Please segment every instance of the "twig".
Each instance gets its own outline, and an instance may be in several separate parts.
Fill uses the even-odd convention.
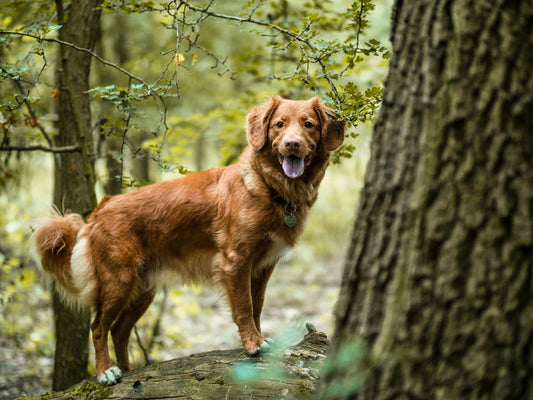
[[[354,49],[353,54],[351,57],[352,62],[356,59],[359,50],[360,44],[360,37],[362,29],[362,25],[364,9],[364,4],[362,1],[360,4],[360,8],[358,16],[358,26],[356,34],[356,44]],[[342,76],[350,69],[350,65],[351,63],[347,63],[346,67],[343,70],[340,75]]]
[[[152,363],[149,353],[144,347],[142,344],[139,333],[138,332],[136,324],[134,327],[134,331],[136,338],[137,342],[143,353],[145,360],[146,365],[148,365]]]
[[[155,323],[153,327],[152,333],[148,348],[148,351],[151,352],[155,343],[157,337],[160,336],[162,319],[166,309],[166,305],[168,300],[168,290],[165,286],[163,289],[163,297],[159,305],[156,319]]]

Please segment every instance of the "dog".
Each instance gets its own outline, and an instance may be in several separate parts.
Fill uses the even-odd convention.
[[[285,251],[294,246],[302,232],[309,209],[315,202],[319,185],[323,178],[332,152],[341,146],[344,140],[345,122],[318,98],[296,101],[273,97],[266,103],[252,110],[247,117],[247,146],[236,163],[229,166],[191,173],[179,178],[145,186],[124,194],[104,197],[85,223],[79,214],[51,215],[34,232],[35,243],[43,271],[53,276],[65,293],[92,309],[95,316],[91,326],[96,362],[97,381],[109,385],[116,384],[124,372],[129,369],[128,342],[133,327],[152,302],[158,285],[167,279],[166,271],[177,272],[184,282],[217,282],[224,288],[239,335],[246,352],[253,357],[269,344],[261,333],[260,318],[266,286],[276,264]],[[111,361],[107,341],[109,330],[113,339],[118,366]]]

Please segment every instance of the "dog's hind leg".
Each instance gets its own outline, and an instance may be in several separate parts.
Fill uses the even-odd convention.
[[[114,323],[111,329],[111,333],[119,366],[122,371],[129,371],[128,344],[131,332],[135,324],[144,313],[152,302],[154,298],[156,290],[155,289],[151,289],[143,292],[131,301],[127,307],[123,309],[120,315]]]
[[[108,345],[108,334],[112,324],[129,304],[131,293],[132,282],[127,282],[121,281],[118,287],[116,280],[112,285],[106,284],[112,280],[104,280],[100,282],[100,297],[99,302],[96,307],[96,316],[91,326],[95,351],[97,378],[98,382],[109,385],[115,385],[122,375],[122,371],[111,362]]]

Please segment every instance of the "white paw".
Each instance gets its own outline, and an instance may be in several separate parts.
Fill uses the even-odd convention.
[[[122,376],[122,372],[117,366],[113,366],[105,371],[105,372],[97,377],[97,381],[101,384],[111,385],[115,385]]]
[[[261,346],[258,346],[253,349],[254,350],[248,351],[248,355],[253,357],[259,355],[261,351]]]
[[[265,338],[265,339],[261,345],[256,347],[252,353],[249,354],[252,356],[256,356],[260,354],[261,353],[268,352],[274,344],[274,340],[273,340],[269,338]]]

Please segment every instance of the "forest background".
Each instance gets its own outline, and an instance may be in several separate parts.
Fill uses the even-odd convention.
[[[190,17],[194,24],[179,24],[173,9],[178,3],[128,2],[104,1],[95,53],[112,65],[92,60],[91,85],[91,106],[96,152],[97,195],[122,190],[233,162],[245,144],[245,114],[273,94],[304,99],[318,94],[352,121],[346,143],[328,172],[302,241],[281,263],[269,284],[264,313],[264,330],[274,336],[281,334],[299,339],[307,320],[328,334],[332,333],[332,310],[338,294],[343,262],[367,160],[370,128],[387,68],[387,47],[391,1],[357,2],[336,0],[311,2],[285,1],[209,2],[210,18]],[[59,27],[54,22],[54,11],[49,2],[6,1],[0,12],[0,29],[4,32],[26,32],[28,36],[0,33],[0,119],[2,131],[0,163],[0,398],[43,392],[50,388],[54,341],[50,287],[42,284],[30,247],[31,225],[50,212],[53,186],[53,153],[46,150],[43,131],[53,136],[58,122],[54,101],[60,94],[55,76],[58,43],[41,38],[56,38]],[[217,289],[175,286],[161,292],[145,316],[139,321],[131,349],[134,359],[141,366],[148,359],[163,360],[200,351],[239,346],[227,305],[222,300]],[[289,33],[300,36],[306,35],[324,51],[338,52],[323,65],[314,65],[303,57],[304,51]],[[156,95],[149,96],[133,75],[153,84]],[[343,43],[357,44],[356,57],[344,51]],[[287,29],[286,34],[270,29],[269,24]],[[366,6],[364,23],[356,12]],[[245,21],[251,16],[265,26]],[[216,18],[214,14],[238,18]],[[116,67],[129,71],[129,77]]]

